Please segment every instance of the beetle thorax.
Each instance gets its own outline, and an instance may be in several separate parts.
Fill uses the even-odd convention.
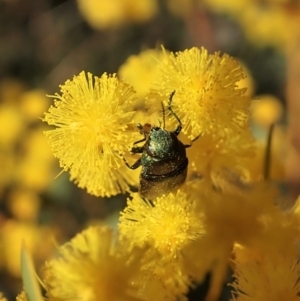
[[[145,146],[145,150],[150,157],[162,160],[165,159],[172,157],[172,154],[177,151],[178,145],[178,139],[174,133],[172,132],[167,131],[159,127],[153,127],[150,132],[150,133],[149,137]]]

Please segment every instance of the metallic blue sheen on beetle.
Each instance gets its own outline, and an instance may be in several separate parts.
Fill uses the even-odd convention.
[[[192,145],[185,145],[177,138],[182,129],[182,124],[180,120],[173,110],[171,104],[175,91],[173,91],[169,98],[168,109],[178,122],[178,126],[172,131],[165,130],[165,117],[164,106],[163,109],[163,128],[156,126],[151,127],[150,123],[143,126],[139,123],[137,126],[144,138],[134,143],[134,145],[145,141],[144,146],[134,146],[131,150],[132,154],[142,153],[141,157],[131,166],[124,160],[127,166],[131,169],[136,169],[142,165],[142,170],[140,174],[139,194],[143,197],[152,200],[161,195],[169,192],[177,188],[186,181],[188,162],[185,149]],[[193,140],[194,142],[198,137]]]

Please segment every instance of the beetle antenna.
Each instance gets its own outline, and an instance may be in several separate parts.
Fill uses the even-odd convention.
[[[165,129],[165,123],[166,125],[165,120],[165,108],[163,102],[161,102],[162,110],[163,124],[163,129]]]
[[[137,127],[139,130],[141,135],[142,133],[144,136],[144,130],[142,125],[140,124],[142,123],[137,123]]]
[[[170,95],[168,105],[168,109],[178,122],[179,124],[175,130],[174,132],[177,136],[181,132],[182,126],[181,120],[179,118],[173,110],[171,105],[173,98],[174,95],[176,91],[174,90]]]
[[[139,128],[140,134],[141,134],[145,137],[144,138],[140,140],[134,142],[134,145],[139,143],[142,142],[146,141],[146,134],[143,127],[139,122],[137,125],[138,130]]]
[[[270,126],[267,139],[267,143],[266,148],[264,162],[264,168],[263,172],[264,176],[264,180],[268,180],[270,176],[271,155],[272,135],[273,137],[274,128],[274,124],[273,122]]]

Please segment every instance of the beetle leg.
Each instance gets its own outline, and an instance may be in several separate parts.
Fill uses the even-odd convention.
[[[165,108],[163,102],[161,102],[162,109],[163,121],[163,129],[165,129]]]
[[[194,142],[203,134],[200,134],[192,140],[190,145],[184,145],[185,148],[188,148],[192,146],[193,142]]]
[[[174,90],[170,95],[168,105],[168,109],[178,122],[179,124],[175,130],[173,132],[177,137],[180,133],[182,128],[182,124],[181,121],[177,115],[173,110],[171,105],[173,98],[174,95],[176,91]]]
[[[134,170],[135,169],[136,169],[141,166],[141,158],[139,158],[131,167],[129,164],[125,159],[124,157],[123,159],[127,167]]]
[[[144,149],[144,146],[140,147],[134,147],[131,149],[131,153],[135,154],[139,153],[143,153]]]
[[[203,135],[201,134],[200,134],[193,139],[192,140],[191,142],[193,143],[194,142],[201,136]]]
[[[138,144],[138,143],[146,141],[146,135],[144,134],[145,135],[143,139],[139,140],[134,142],[133,145]]]

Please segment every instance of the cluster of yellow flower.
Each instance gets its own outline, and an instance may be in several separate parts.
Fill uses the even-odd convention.
[[[134,90],[136,79],[128,74],[135,74],[133,59],[121,67],[119,74],[120,80],[114,75],[105,74],[98,78],[83,72],[71,81],[67,81],[61,88],[62,95],[54,95],[55,103],[45,115],[44,121],[57,128],[46,132],[51,144],[54,155],[60,159],[60,163],[64,170],[70,170],[71,178],[75,180],[79,187],[86,188],[89,193],[99,196],[109,196],[128,191],[130,186],[138,184],[137,178],[124,164],[123,159],[136,141],[141,137],[136,128],[136,123],[150,122],[147,116],[141,108],[141,99],[152,115],[155,124],[160,117],[161,103],[167,103],[171,91],[176,91],[172,105],[173,109],[182,121],[184,134],[191,139],[201,136],[192,147],[189,156],[192,168],[191,173],[211,178],[218,177],[229,169],[233,175],[238,174],[248,178],[246,165],[255,152],[252,135],[248,123],[251,98],[246,92],[246,88],[239,88],[238,84],[245,76],[242,68],[237,61],[227,55],[214,54],[210,56],[205,49],[193,48],[176,54],[158,51],[148,51],[146,56],[152,58],[152,65],[147,62],[143,72],[135,71],[142,76],[147,72],[147,76],[141,77],[146,86]],[[170,130],[175,128],[174,118],[167,116],[166,125]]]
[[[0,164],[1,168],[0,181],[0,205],[7,208],[9,215],[1,213],[0,241],[0,264],[1,272],[5,271],[14,277],[20,277],[19,251],[22,239],[26,236],[28,247],[34,254],[39,249],[39,258],[43,260],[48,257],[52,246],[50,242],[46,244],[46,237],[51,231],[49,227],[38,227],[37,221],[41,202],[40,194],[46,190],[57,172],[58,168],[47,141],[42,132],[45,127],[38,118],[49,107],[49,101],[42,90],[30,90],[21,82],[7,78],[0,81]]]
[[[271,45],[287,51],[292,45],[299,40],[300,30],[300,6],[298,1],[292,0],[267,0],[263,1],[259,0],[166,0],[163,4],[168,8],[170,12],[180,17],[187,18],[192,14],[195,9],[201,9],[205,7],[221,14],[227,13],[236,18],[249,38],[255,43],[261,45]],[[77,0],[79,9],[82,15],[93,28],[98,29],[103,29],[120,26],[125,23],[140,22],[146,21],[154,17],[159,11],[160,5],[157,0],[141,0],[137,1],[129,0],[104,0],[100,1],[94,0]]]
[[[213,273],[207,298],[215,301],[220,293],[229,259],[234,257],[235,280],[232,285],[235,300],[297,300],[300,289],[298,281],[299,271],[297,246],[300,236],[299,200],[291,211],[285,212],[280,209],[280,198],[275,185],[262,178],[262,170],[255,168],[256,145],[249,127],[249,116],[251,97],[239,83],[246,77],[240,64],[230,56],[217,53],[211,55],[204,49],[193,48],[182,52],[148,51],[139,57],[145,63],[139,79],[135,72],[137,57],[132,58],[120,68],[119,76],[104,74],[99,78],[83,72],[61,86],[61,95],[56,94],[54,104],[45,115],[44,120],[56,128],[46,132],[54,153],[64,170],[68,170],[78,186],[97,196],[109,196],[129,191],[132,185],[138,185],[138,177],[124,165],[123,156],[129,157],[132,144],[140,138],[134,124],[138,122],[145,123],[159,118],[161,103],[167,103],[171,91],[176,91],[172,105],[182,122],[184,135],[191,139],[201,135],[193,144],[188,153],[190,168],[186,183],[180,188],[170,192],[162,191],[160,196],[153,200],[145,200],[137,193],[131,193],[127,206],[120,216],[118,236],[114,238],[111,230],[106,227],[91,227],[60,248],[60,256],[46,263],[44,283],[49,300],[146,300],[185,300],[189,288],[202,281],[208,271]],[[171,115],[166,115],[166,129],[174,129],[174,121]],[[134,89],[136,78],[145,82],[145,87],[137,86],[137,93]],[[144,98],[144,105],[153,116],[147,116],[141,109]]]
[[[299,1],[289,0],[267,0],[263,1],[259,0],[200,0],[206,5],[213,10],[219,13],[228,13],[238,20],[248,37],[255,43],[261,45],[271,45],[283,50],[289,50],[290,47],[295,47],[294,43],[298,43],[300,34],[300,6]]]
[[[141,0],[137,1],[131,0],[104,0],[100,1],[96,0],[77,0],[78,8],[81,14],[91,27],[97,30],[101,30],[111,28],[117,28],[126,24],[147,22],[156,16],[159,12],[162,5],[166,5],[170,12],[178,16],[182,16],[183,17],[189,15],[193,8],[195,3],[191,0],[168,0],[164,2],[155,0]]]
[[[94,0],[77,0],[79,10],[88,23],[95,29],[101,29],[120,26],[126,23],[132,23],[130,22],[138,23],[146,21],[153,17],[157,13],[158,9],[158,4],[157,0],[141,0],[137,1],[131,0],[104,0],[100,1]]]

